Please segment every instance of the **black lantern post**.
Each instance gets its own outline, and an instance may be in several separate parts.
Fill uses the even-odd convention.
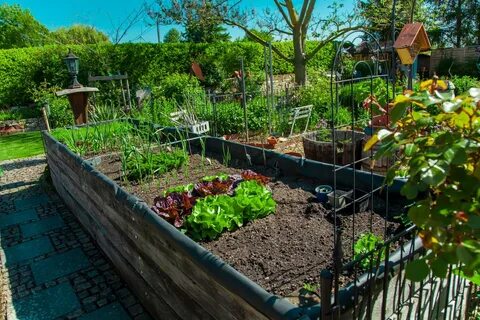
[[[67,67],[69,73],[73,79],[72,83],[69,88],[79,88],[84,87],[78,82],[77,77],[79,70],[79,58],[72,53],[71,49],[70,48],[68,54],[64,59],[64,61]]]
[[[66,89],[56,92],[56,96],[67,96],[69,100],[74,116],[75,124],[80,125],[88,122],[88,96],[90,92],[97,92],[98,88],[89,87],[85,87],[78,82],[77,77],[79,70],[79,58],[73,54],[71,50],[69,49],[68,55],[63,59],[67,67],[68,71],[72,78],[72,84]]]

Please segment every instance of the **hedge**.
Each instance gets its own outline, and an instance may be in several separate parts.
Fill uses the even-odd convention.
[[[131,86],[152,85],[159,82],[165,76],[172,73],[189,73],[192,60],[198,61],[202,65],[214,65],[222,70],[224,74],[230,74],[239,69],[239,57],[243,56],[246,69],[251,72],[263,72],[264,64],[263,47],[257,43],[249,42],[229,42],[225,43],[203,44],[180,43],[176,44],[135,44],[131,43],[115,45],[107,44],[80,46],[50,46],[16,49],[0,50],[0,106],[24,104],[32,101],[30,90],[46,80],[49,84],[64,87],[70,82],[63,59],[69,48],[80,58],[80,67],[79,82],[87,84],[88,72],[97,75],[113,74],[119,72],[128,73]],[[316,55],[309,63],[309,68],[328,69],[333,58],[333,46],[327,46]],[[285,74],[293,72],[293,66],[274,54],[273,68],[275,74]],[[275,44],[285,52],[293,52],[292,42],[282,42]],[[313,41],[306,45],[310,50],[316,45]]]

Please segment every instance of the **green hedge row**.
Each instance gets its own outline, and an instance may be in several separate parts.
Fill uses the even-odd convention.
[[[89,72],[96,75],[114,74],[118,72],[128,73],[131,86],[142,85],[155,85],[163,78],[172,73],[186,73],[190,71],[191,61],[197,61],[206,68],[221,68],[222,74],[227,75],[239,69],[239,58],[243,56],[246,69],[251,72],[263,72],[264,66],[263,46],[252,42],[230,42],[228,43],[202,44],[181,43],[177,44],[124,44],[116,45],[108,44],[79,46],[49,46],[18,49],[0,50],[0,106],[28,103],[32,101],[31,90],[46,80],[49,84],[64,87],[70,82],[63,60],[70,47],[76,55],[80,57],[80,68],[79,81],[86,85]],[[328,46],[318,53],[315,58],[310,61],[309,67],[324,70],[328,68],[333,58],[333,46]],[[273,65],[275,74],[293,73],[293,66],[275,55]],[[284,42],[275,44],[285,52],[293,52],[292,42]],[[316,45],[313,41],[307,44],[310,50]]]

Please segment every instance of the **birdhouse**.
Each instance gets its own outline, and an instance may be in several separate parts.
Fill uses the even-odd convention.
[[[413,64],[417,56],[420,52],[429,50],[431,47],[429,39],[425,29],[422,23],[409,23],[404,26],[401,32],[394,44],[394,47],[401,60],[402,64],[409,65]]]

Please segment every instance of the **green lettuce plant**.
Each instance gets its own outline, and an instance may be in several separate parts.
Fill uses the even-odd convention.
[[[246,222],[261,218],[275,212],[276,203],[273,199],[270,191],[258,182],[254,180],[240,182],[236,188],[234,196],[230,196],[226,194],[208,196],[197,201],[191,214],[187,217],[186,222],[187,233],[194,239],[198,240],[209,239],[215,239],[225,230],[232,231],[241,226]]]
[[[378,260],[382,260],[385,259],[385,248],[380,248],[375,252],[373,251],[383,244],[383,240],[379,237],[372,233],[366,233],[361,235],[354,245],[354,260],[360,259],[361,256],[366,255],[360,262],[359,264],[361,268],[366,269],[374,267]]]

